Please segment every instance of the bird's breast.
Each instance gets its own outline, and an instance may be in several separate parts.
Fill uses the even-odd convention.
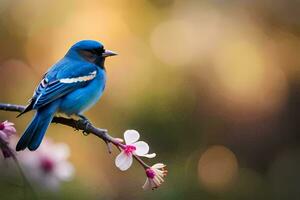
[[[101,97],[105,87],[106,81],[105,71],[104,73],[100,71],[95,78],[86,86],[82,88],[77,89],[74,91],[68,94],[62,99],[61,104],[59,110],[64,113],[68,115],[83,113],[84,111],[88,109],[96,103],[100,98]]]

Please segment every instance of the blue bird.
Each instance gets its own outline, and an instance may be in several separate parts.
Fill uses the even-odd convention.
[[[106,73],[104,65],[106,57],[117,55],[117,54],[109,50],[105,50],[103,45],[96,41],[88,40],[84,40],[78,42],[72,46],[64,57],[50,68],[45,74],[35,91],[31,99],[29,104],[23,112],[19,116],[31,110],[37,110],[31,122],[18,142],[16,149],[18,151],[23,150],[27,148],[32,151],[36,150],[40,145],[48,127],[56,113],[62,113],[69,116],[76,115],[82,119],[87,120],[82,113],[95,104],[100,98],[104,90],[106,81]]]

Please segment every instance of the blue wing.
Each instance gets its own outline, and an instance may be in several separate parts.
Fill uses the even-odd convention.
[[[50,69],[44,76],[44,77],[36,89],[33,96],[31,100],[31,109],[36,109],[42,107],[63,96],[77,89],[85,86],[91,82],[95,77],[97,72],[97,68],[95,65],[85,62],[76,62],[69,60],[64,59],[59,62]]]

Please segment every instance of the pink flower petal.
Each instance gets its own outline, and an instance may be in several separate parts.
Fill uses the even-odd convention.
[[[59,162],[65,160],[69,157],[70,153],[70,150],[68,145],[63,143],[55,143],[57,144],[52,144],[53,148],[55,148],[55,150],[51,152],[51,157],[57,162]]]
[[[142,156],[148,153],[149,151],[149,146],[146,142],[142,141],[139,141],[133,144],[132,145],[136,147],[136,149],[134,153],[139,156]]]
[[[64,161],[60,163],[59,162],[59,166],[58,164],[55,171],[57,177],[61,180],[68,181],[72,179],[73,175],[75,170],[72,164],[66,161]]]
[[[7,120],[3,122],[4,124],[4,126],[14,126],[14,123],[10,122],[8,122]]]
[[[7,135],[4,131],[0,131],[0,138],[5,141],[8,142],[9,139]]]
[[[132,164],[133,160],[131,153],[130,155],[128,155],[123,151],[116,157],[115,161],[115,165],[122,171],[123,171],[127,170]]]
[[[147,178],[143,186],[141,187],[145,190],[149,190],[152,189],[151,186],[151,184],[148,178]]]
[[[125,143],[128,145],[129,144],[131,144],[137,141],[138,141],[139,137],[140,137],[139,133],[135,130],[126,130],[124,134]]]
[[[4,130],[3,130],[6,134],[10,136],[11,135],[15,134],[16,133],[16,129],[12,126],[6,126]]]

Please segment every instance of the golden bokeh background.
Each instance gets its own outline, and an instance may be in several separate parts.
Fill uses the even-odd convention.
[[[71,147],[71,160],[76,170],[76,175],[73,181],[65,183],[58,194],[43,194],[45,199],[205,199],[299,199],[300,171],[299,135],[300,105],[300,15],[298,1],[262,0],[247,1],[219,0],[204,1],[190,0],[126,0],[122,1],[94,0],[87,1],[69,0],[0,0],[0,102],[7,103],[26,104],[44,72],[53,64],[62,57],[73,43],[83,39],[91,39],[101,41],[106,48],[118,52],[119,56],[107,59],[106,66],[108,77],[107,85],[103,98],[86,115],[96,126],[108,129],[113,136],[120,137],[126,129],[137,129],[141,134],[141,138],[149,143],[152,151],[159,155],[153,160],[168,164],[169,175],[161,188],[155,191],[143,191],[141,187],[145,179],[143,171],[137,164],[124,174],[113,165],[116,152],[109,156],[104,142],[91,135],[87,137],[64,126],[52,125],[47,132],[47,136],[58,142],[65,142]],[[0,120],[9,120],[15,123],[18,133],[22,134],[33,113],[16,119],[14,113],[0,112]],[[1,180],[0,199],[18,199],[23,192],[22,188],[9,185]]]

